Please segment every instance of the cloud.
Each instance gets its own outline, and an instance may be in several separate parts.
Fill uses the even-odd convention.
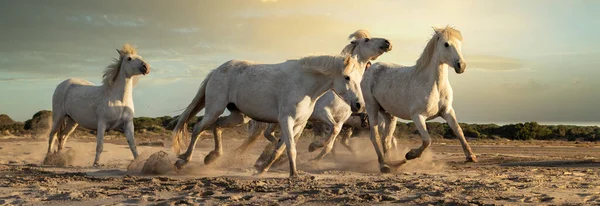
[[[197,33],[201,30],[200,29],[195,27],[192,27],[188,28],[174,28],[170,30],[176,33],[185,34]]]
[[[487,55],[472,55],[470,56],[466,56],[467,65],[468,67],[482,69],[492,71],[507,71],[523,69],[525,64],[520,60],[511,58],[497,56]]]
[[[9,77],[7,78],[0,78],[0,82],[32,82],[49,81],[54,81],[60,79],[58,78],[17,78]]]

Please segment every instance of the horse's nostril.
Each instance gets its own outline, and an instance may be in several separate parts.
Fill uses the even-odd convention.
[[[390,43],[387,39],[385,40],[384,41],[386,45],[390,45]]]
[[[357,102],[355,104],[356,109],[360,110],[361,108],[361,104]]]

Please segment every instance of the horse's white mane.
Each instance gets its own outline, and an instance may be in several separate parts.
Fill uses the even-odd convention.
[[[354,38],[356,40],[366,38],[371,38],[371,36],[368,30],[364,29],[360,29],[349,35],[348,40],[350,40]],[[351,55],[358,44],[357,42],[353,41],[351,43],[344,47],[344,48],[341,53],[343,55]]]
[[[119,59],[115,58],[111,64],[107,66],[103,73],[102,80],[103,85],[112,86],[118,75],[121,65],[124,56],[129,55],[137,55],[137,49],[132,46],[128,43],[124,44],[121,50],[118,50],[120,54]],[[133,82],[137,82],[136,78]]]
[[[355,39],[370,38],[371,36],[369,31],[365,29],[360,29],[349,35],[348,40],[351,40],[353,38]]]
[[[329,76],[341,72],[340,69],[345,69],[345,56],[341,56],[335,55],[337,56],[327,55],[314,55],[310,56],[304,57],[298,60],[301,67],[307,69],[311,71],[320,73]]]
[[[439,38],[444,37],[445,39],[449,39],[453,37],[461,41],[463,40],[461,33],[457,30],[449,26],[447,26],[443,28],[432,28],[434,29],[434,33],[432,37],[428,42],[421,55],[417,61],[415,67],[419,70],[424,68],[428,66],[428,65],[431,61],[435,48],[436,43]]]

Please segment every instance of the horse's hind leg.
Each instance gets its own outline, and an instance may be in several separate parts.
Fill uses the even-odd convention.
[[[242,124],[247,122],[245,115],[238,111],[233,110],[229,116],[223,117],[218,118],[214,125],[212,130],[213,132],[214,144],[215,142],[214,150],[207,155],[204,160],[204,164],[207,165],[214,163],[223,153],[222,138],[222,133],[225,128],[231,128]]]
[[[468,143],[465,138],[462,130],[456,119],[456,117],[455,113],[453,109],[451,109],[446,113],[441,115],[443,117],[459,139],[463,148],[463,150],[466,156],[466,161],[469,162],[477,162],[476,156],[475,155],[472,151]]]
[[[103,149],[103,143],[104,135],[106,128],[106,126],[104,122],[100,121],[99,123],[98,121],[97,132],[97,140],[96,153],[93,165],[95,167],[101,166],[99,164],[100,154],[102,153]]]
[[[278,124],[270,123],[269,123],[266,128],[264,132],[264,137],[268,139],[271,142],[275,142],[279,140],[277,139],[279,138],[275,137],[275,128],[277,125]]]
[[[321,161],[328,153],[330,153],[333,148],[336,139],[341,130],[342,126],[343,125],[340,124],[333,126],[332,132],[329,134],[325,148],[322,149],[320,154],[312,160]]]
[[[260,136],[266,130],[267,124],[262,122],[259,122],[255,120],[250,120],[248,126],[249,134],[250,134],[242,144],[235,150],[238,154],[242,154],[245,153],[249,146],[253,144]]]
[[[49,141],[47,154],[52,152],[52,149],[56,140],[57,134],[58,133],[62,130],[65,116],[56,112],[57,113],[53,115],[53,122],[49,135]]]
[[[316,124],[312,127],[317,129],[317,133],[323,138],[328,137],[330,137],[334,130],[334,128],[333,124],[318,123]],[[313,142],[309,145],[308,152],[312,152],[318,149],[323,148],[325,147],[326,143],[329,139],[323,140],[319,138],[315,138]]]
[[[405,156],[406,160],[409,160],[417,158],[421,156],[425,149],[429,147],[431,143],[431,139],[426,127],[425,120],[426,118],[423,116],[418,114],[413,116],[412,119],[422,138],[422,144],[420,148],[416,149],[411,149]]]
[[[333,126],[318,122],[313,122],[313,136],[315,137],[313,142],[309,145],[308,151],[311,152],[324,147],[324,143],[320,140],[321,139],[315,138],[320,136],[322,137],[329,136],[330,132],[331,134],[332,129],[331,129]]]
[[[199,123],[195,124],[193,130],[190,143],[185,153],[178,156],[179,160],[175,164],[176,167],[180,169],[188,163],[192,158],[193,152],[196,145],[201,132],[206,129],[211,125],[212,125],[216,122],[218,118],[223,112],[225,108],[225,104],[216,108],[214,106],[220,103],[217,101],[210,104],[206,104],[207,106],[205,109],[205,115]]]
[[[58,150],[59,153],[65,147],[67,140],[72,133],[74,132],[78,125],[71,117],[67,116],[65,118],[65,124],[64,128],[60,131]]]

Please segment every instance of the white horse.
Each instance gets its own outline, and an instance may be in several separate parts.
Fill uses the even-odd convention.
[[[279,156],[286,147],[290,164],[290,177],[296,177],[297,173],[295,161],[296,153],[295,139],[300,135],[313,111],[317,99],[331,89],[341,96],[349,99],[345,100],[352,103],[352,111],[357,112],[363,111],[364,103],[359,86],[362,76],[362,72],[355,68],[358,64],[354,58],[340,56],[322,55],[305,57],[298,60],[289,60],[285,62],[276,64],[259,64],[247,61],[233,60],[225,63],[209,73],[193,100],[179,118],[177,125],[174,130],[173,143],[174,150],[179,153],[180,136],[187,131],[186,123],[199,111],[205,108],[205,114],[201,121],[194,126],[193,133],[187,150],[174,165],[180,169],[190,161],[199,135],[204,130],[214,123],[227,107],[230,112],[230,118],[242,118],[246,116],[263,122],[278,123],[282,126],[282,133],[275,156]],[[261,172],[266,172],[270,165],[266,165]]]
[[[456,115],[452,106],[453,92],[448,79],[448,66],[453,67],[458,75],[465,71],[466,66],[461,49],[463,39],[459,31],[449,27],[444,28],[434,28],[435,33],[426,46],[415,66],[407,67],[389,63],[376,63],[367,71],[361,84],[367,106],[367,111],[371,133],[370,137],[377,154],[381,172],[391,172],[391,167],[385,162],[385,156],[390,147],[390,138],[395,129],[397,117],[413,120],[422,138],[422,144],[420,148],[411,150],[405,156],[406,160],[392,164],[396,167],[408,160],[420,157],[424,150],[432,143],[426,128],[426,121],[440,116],[445,119],[461,142],[467,161],[476,162],[476,157],[471,150],[456,119]],[[380,140],[378,128],[379,120],[378,115],[382,115],[385,125],[383,146]]]
[[[329,91],[317,100],[314,111],[309,118],[310,122],[325,124],[328,143],[326,148],[314,159],[319,160],[331,151],[335,138],[340,131],[344,122],[349,118],[352,113],[350,106],[351,102],[346,101],[332,91]],[[270,124],[256,121],[246,116],[241,117],[235,116],[228,116],[219,118],[212,127],[215,145],[214,150],[207,155],[204,160],[204,164],[210,164],[223,154],[222,139],[222,132],[224,128],[229,128],[243,124],[249,123],[249,135],[243,144],[236,149],[239,153],[244,153],[249,146],[258,139],[261,133],[270,141],[273,142],[279,139],[274,136],[274,130],[277,124]],[[357,56],[360,69],[365,67],[369,64],[371,60],[375,60],[382,54],[391,50],[392,46],[389,40],[382,38],[371,38],[369,31],[360,29],[349,35],[348,40],[355,39],[342,50],[341,55],[352,55]],[[311,152],[318,148],[323,147],[323,143],[317,142],[309,148]],[[352,151],[345,138],[341,143],[351,151]],[[359,71],[364,73],[364,68]]]
[[[62,151],[69,136],[79,124],[85,128],[97,131],[97,142],[96,153],[94,161],[94,166],[99,166],[99,161],[100,155],[103,150],[103,141],[105,130],[122,129],[126,136],[130,148],[134,158],[138,157],[136,146],[134,140],[134,126],[133,122],[134,114],[134,107],[132,95],[132,89],[135,76],[150,74],[150,66],[137,53],[136,49],[128,44],[125,44],[121,50],[117,49],[119,57],[105,69],[101,86],[94,86],[94,84],[86,80],[74,78],[70,78],[60,83],[54,91],[52,102],[53,114],[53,124],[49,136],[48,152],[50,155],[58,132],[59,143],[57,152]]]

